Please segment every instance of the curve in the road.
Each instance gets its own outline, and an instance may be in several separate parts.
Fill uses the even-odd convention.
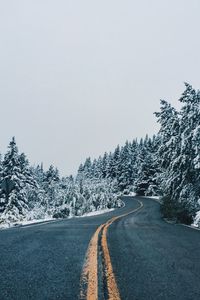
[[[135,208],[135,209],[123,214],[114,217],[107,221],[106,223],[102,224],[98,227],[91,240],[87,251],[86,258],[81,278],[81,285],[80,298],[90,300],[98,300],[98,273],[99,275],[98,268],[98,245],[100,234],[101,238],[100,244],[101,243],[103,267],[103,272],[105,276],[106,283],[106,287],[109,300],[121,300],[119,291],[114,274],[107,242],[107,233],[109,226],[117,220],[129,215],[138,211],[143,207],[143,203],[138,199],[139,207]]]
[[[112,299],[108,291],[110,276],[106,276],[106,265],[102,242],[104,240],[112,267],[111,272],[114,276],[121,299],[126,300],[138,299],[143,300],[190,300],[200,300],[200,294],[200,259],[200,240],[199,231],[175,224],[169,224],[163,221],[160,211],[160,205],[151,199],[132,197],[123,197],[126,206],[102,215],[80,218],[73,218],[35,226],[16,228],[0,231],[0,300],[52,300],[56,299],[61,300],[67,299],[71,300],[80,299],[80,279],[89,243],[93,250],[89,255],[94,259],[88,263],[88,271],[91,270],[89,266],[93,264],[93,271],[90,275],[90,289],[87,282],[89,278],[87,273],[84,290],[89,293],[95,285],[95,294],[89,299]],[[143,208],[137,211],[139,207],[137,199],[143,203]],[[95,238],[90,242],[95,232]],[[96,230],[100,225],[99,232]]]

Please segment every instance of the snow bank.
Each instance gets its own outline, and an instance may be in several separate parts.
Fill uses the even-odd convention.
[[[4,223],[0,224],[0,229],[5,229],[15,227],[19,227],[27,225],[33,225],[39,223],[43,223],[53,221],[60,220],[62,219],[57,219],[50,217],[49,218],[41,219],[35,219],[27,221],[21,221],[14,223]],[[110,212],[116,209],[114,208],[110,208],[112,209],[104,209],[90,212],[86,213],[81,216],[70,216],[67,218],[65,219],[77,218],[81,218],[86,217],[95,216]]]
[[[155,199],[160,200],[160,196],[143,196],[146,198]]]
[[[134,192],[130,192],[128,196],[133,196],[131,197],[136,196],[136,193]]]
[[[192,225],[192,226],[196,227],[200,227],[200,212],[199,210],[196,214],[194,221]]]
[[[87,213],[86,213],[83,215],[79,217],[86,217],[95,216],[109,212],[113,211],[114,210],[116,209],[112,208],[110,209],[104,209],[91,212]]]
[[[20,222],[20,225],[29,225],[37,223],[46,222],[50,222],[48,221],[56,220],[54,218],[50,217],[49,218],[41,219],[26,221],[24,221]]]
[[[35,219],[27,221],[27,220],[17,222],[13,223],[8,223],[10,222],[0,224],[0,229],[5,229],[14,227],[18,227],[26,225],[30,225],[40,223],[47,222],[55,220],[54,218],[50,217],[49,218],[41,219]]]

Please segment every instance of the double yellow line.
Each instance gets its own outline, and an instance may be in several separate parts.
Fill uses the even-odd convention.
[[[121,300],[120,295],[113,270],[107,242],[107,232],[110,225],[118,219],[124,217],[128,215],[136,212],[142,208],[143,204],[141,201],[137,200],[140,205],[139,207],[127,213],[112,218],[105,223],[99,226],[93,236],[89,244],[86,256],[86,260],[84,266],[81,278],[81,284],[80,299],[94,300],[98,300],[98,249],[99,235],[102,231],[101,242],[101,246],[103,254],[104,266],[104,270],[106,281],[108,296],[108,300]]]

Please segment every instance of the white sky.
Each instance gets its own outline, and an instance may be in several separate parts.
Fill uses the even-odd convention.
[[[153,112],[159,110],[159,99],[163,98],[170,101],[177,107],[177,100],[184,88],[183,82],[188,81],[196,88],[200,88],[200,40],[199,36],[200,24],[200,0],[139,0],[100,0],[70,0],[0,0],[0,144],[0,151],[4,153],[11,137],[15,135],[20,150],[25,152],[32,164],[43,161],[46,167],[51,163],[59,167],[62,174],[74,173],[81,162],[88,156],[96,157],[106,151],[112,150],[115,146],[133,138],[155,133],[158,127]]]

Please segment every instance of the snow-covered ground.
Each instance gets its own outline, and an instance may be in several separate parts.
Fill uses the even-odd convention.
[[[131,197],[136,196],[136,193],[134,192],[130,192],[128,196],[133,196]]]
[[[8,223],[0,224],[0,229],[5,229],[13,227],[23,226],[28,225],[33,225],[39,223],[54,221],[59,220],[51,217],[48,218],[42,219],[35,219],[27,221],[21,221],[14,223]],[[114,208],[110,208],[112,209],[104,209],[90,212],[85,214],[81,216],[79,216],[73,217],[76,218],[81,218],[86,217],[95,216],[109,212],[110,212],[116,209]],[[71,215],[71,217],[67,218],[69,219],[73,218]]]
[[[194,221],[193,225],[192,223],[193,226],[198,228],[199,226],[200,228],[200,212],[199,210],[196,214]]]
[[[51,217],[48,218],[35,220],[25,221],[20,222],[20,225],[29,225],[42,222],[48,222],[56,219],[53,218]],[[18,222],[17,224],[19,224]]]
[[[26,220],[13,223],[8,223],[0,224],[0,229],[5,229],[13,227],[23,226],[26,225],[30,225],[40,223],[47,222],[55,220],[57,220],[51,217],[48,218],[42,219],[37,219],[37,220],[35,219],[27,221]]]
[[[87,213],[79,217],[87,217],[94,216],[102,214],[113,211],[114,210],[116,209],[112,208],[111,209],[107,209],[99,210]]]
[[[159,200],[160,198],[160,196],[145,196],[145,198],[155,199]]]

